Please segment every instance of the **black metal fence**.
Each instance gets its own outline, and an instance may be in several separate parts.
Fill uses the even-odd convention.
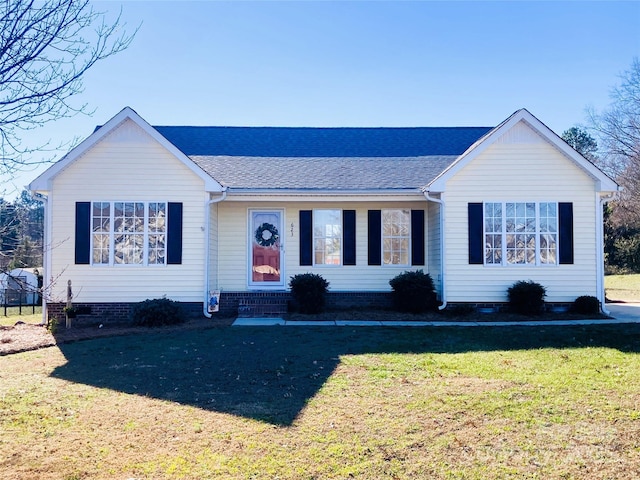
[[[18,314],[21,315],[30,311],[30,313],[35,314],[36,308],[42,306],[42,296],[33,290],[8,288],[9,289],[0,289],[0,298],[1,310],[6,317],[17,309]]]

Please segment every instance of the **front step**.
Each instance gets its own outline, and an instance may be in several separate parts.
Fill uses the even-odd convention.
[[[256,318],[279,317],[287,313],[288,309],[288,302],[286,298],[268,297],[257,297],[253,298],[241,298],[238,302],[238,318]]]

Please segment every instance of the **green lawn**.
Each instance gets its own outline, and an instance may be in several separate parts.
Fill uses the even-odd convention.
[[[640,274],[630,274],[628,275],[609,275],[605,277],[605,289],[607,298],[613,301],[636,302],[640,302]]]
[[[152,331],[146,334],[83,341],[0,358],[0,478],[5,479],[336,479],[505,479],[637,479],[640,472],[640,326],[629,326],[468,328],[240,327],[187,331]]]
[[[32,307],[22,307],[22,314],[20,311],[19,307],[7,307],[5,316],[5,308],[0,305],[0,326],[12,326],[18,321],[23,321],[26,323],[40,323],[42,320],[42,306]]]

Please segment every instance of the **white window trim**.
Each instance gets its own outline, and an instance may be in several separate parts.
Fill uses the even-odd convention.
[[[517,201],[509,200],[507,201],[486,201],[482,203],[483,241],[483,265],[492,268],[499,268],[503,267],[512,268],[531,268],[536,267],[551,268],[559,266],[559,244],[560,240],[559,229],[559,202],[555,201],[533,201],[529,200]],[[536,226],[534,234],[536,238],[535,251],[535,263],[507,263],[507,246],[506,237],[508,233],[513,233],[506,231],[506,222],[505,220],[506,204],[522,204],[533,203],[535,206],[535,218]],[[542,263],[540,254],[541,236],[550,232],[540,232],[540,204],[556,204],[556,259],[555,263]],[[497,232],[487,232],[485,218],[485,204],[501,204],[502,208],[502,222],[500,235],[502,239],[501,246],[501,263],[487,263],[486,258],[486,234],[497,234]]]
[[[144,267],[161,268],[167,265],[167,247],[168,224],[165,216],[165,259],[164,263],[149,263],[149,204],[165,204],[165,215],[167,215],[169,202],[164,200],[152,201],[126,200],[116,200],[112,201],[102,200],[92,201],[90,205],[91,212],[90,219],[90,265],[97,268],[108,267],[127,268]],[[116,233],[114,230],[115,220],[114,222],[115,206],[116,203],[142,203],[144,207],[143,246],[143,263],[115,263],[115,239]],[[110,206],[109,235],[109,259],[108,263],[95,263],[93,255],[94,243],[93,218],[93,205],[96,203],[108,203]]]

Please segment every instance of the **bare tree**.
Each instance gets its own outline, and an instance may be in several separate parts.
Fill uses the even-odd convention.
[[[631,68],[623,73],[620,77],[621,83],[612,90],[610,107],[604,112],[599,114],[593,111],[589,112],[591,128],[599,137],[599,144],[602,150],[601,159],[604,168],[615,177],[618,182],[624,187],[620,200],[615,203],[616,217],[623,223],[632,223],[640,226],[640,62],[637,58],[632,61]]]
[[[10,177],[30,162],[30,156],[39,146],[26,147],[21,140],[21,132],[39,127],[49,121],[72,116],[80,112],[88,113],[86,103],[76,102],[74,97],[83,90],[83,76],[95,63],[127,48],[136,32],[126,34],[120,15],[112,22],[108,22],[104,13],[94,11],[88,0],[0,0],[0,175]]]

